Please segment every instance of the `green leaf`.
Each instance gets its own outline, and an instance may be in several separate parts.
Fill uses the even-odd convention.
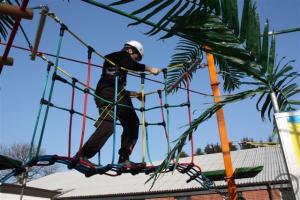
[[[262,67],[262,74],[265,74],[267,70],[268,66],[268,56],[269,40],[269,34],[268,36],[269,30],[269,24],[268,20],[267,20],[264,26],[263,40],[262,49],[261,61]]]
[[[132,12],[131,14],[134,15],[141,13],[153,8],[154,7],[158,5],[164,1],[165,0],[153,0],[155,1],[151,1],[150,3],[143,7],[139,9]]]
[[[108,5],[110,6],[114,6],[128,3],[135,1],[133,0],[119,0],[121,1],[114,2]]]
[[[170,21],[168,21],[163,24],[164,21],[170,18],[171,15],[178,9],[182,2],[182,0],[178,0],[180,1],[168,11],[166,15],[162,18],[160,20],[156,25],[157,25],[157,27],[161,27],[156,31],[155,32],[156,28],[156,27],[155,27],[145,34],[155,35],[153,34],[155,34],[163,28],[166,27],[169,22]],[[163,25],[163,26],[160,25],[164,24]],[[175,15],[176,17],[176,14]]]
[[[254,33],[256,42],[255,45],[255,52],[257,63],[261,64],[261,39],[260,28],[259,17],[258,13],[256,13],[255,18],[255,31]]]
[[[269,56],[268,73],[269,74],[271,75],[272,74],[275,63],[275,47],[276,49],[275,45],[276,46],[275,40],[275,36],[274,34],[272,35],[271,44]]]
[[[220,109],[224,106],[228,104],[236,102],[244,99],[251,98],[257,94],[258,93],[264,92],[265,88],[258,88],[255,90],[250,90],[244,91],[226,98],[222,101],[213,105],[204,111],[200,116],[193,120],[191,124],[187,130],[183,133],[180,136],[176,141],[176,143],[167,156],[161,164],[158,170],[154,173],[151,176],[147,181],[147,182],[153,179],[154,179],[152,185],[156,181],[160,174],[162,172],[168,167],[171,162],[176,156],[177,155],[179,155],[185,144],[187,139],[188,138],[190,134],[194,134],[199,125],[211,117]]]
[[[232,23],[235,35],[238,36],[239,34],[239,26],[238,13],[238,9],[237,0],[231,0],[231,4],[232,8],[231,10],[232,16]]]
[[[270,95],[271,94],[267,95],[261,109],[261,117],[264,122],[265,119],[265,114],[269,106],[273,106],[271,104],[271,99]]]
[[[217,16],[219,16],[221,12],[221,6],[219,0],[211,0],[212,4],[212,8],[214,9]]]
[[[250,15],[250,11],[251,5],[252,5],[251,0],[245,0],[244,3],[243,11],[242,16],[241,24],[240,37],[241,41],[245,41],[247,37],[247,30],[249,30],[248,23],[249,23],[248,16]]]
[[[157,7],[151,12],[145,16],[142,20],[142,21],[146,21],[153,16],[173,3],[175,1],[173,0],[167,0],[162,3],[162,4]],[[136,25],[142,22],[136,22],[134,23],[129,24],[130,27],[132,25]],[[133,15],[137,14],[136,12],[138,11],[136,11],[132,13]],[[160,0],[159,0],[157,1],[162,1]]]

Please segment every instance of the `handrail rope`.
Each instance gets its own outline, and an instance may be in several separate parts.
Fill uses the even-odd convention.
[[[90,45],[89,45],[84,41],[76,34],[68,28],[66,30],[76,39],[82,44],[87,47],[90,47]],[[57,16],[56,14],[52,12],[49,12],[46,14],[59,24],[64,26],[67,27]],[[95,54],[99,56],[99,57],[103,59],[112,65],[112,66],[117,67],[117,64],[110,60],[100,53],[98,51],[94,50]],[[142,74],[138,72],[133,70],[128,69],[126,66],[119,66],[120,68],[121,69],[132,73],[137,75]],[[149,74],[150,76],[150,73]]]
[[[190,86],[189,75],[188,67],[186,67],[186,71],[187,70],[185,73],[186,75],[185,80],[186,78],[187,95],[187,99],[188,107],[187,105],[188,110],[188,114],[189,126],[193,125],[192,124],[192,118],[190,100],[190,95],[189,90]],[[191,144],[191,163],[194,163],[194,143],[193,136],[192,132],[189,136],[189,137]]]
[[[40,149],[44,133],[45,128],[48,115],[49,109],[49,104],[48,106],[47,104],[45,113],[42,127],[40,136],[39,141],[37,148],[36,156],[40,155],[39,154]],[[57,49],[57,56],[55,62],[55,66],[58,66],[59,57],[58,57],[60,53],[62,42],[63,37],[65,29],[63,26],[60,28],[59,39]],[[54,82],[56,81],[52,79],[51,85],[49,93],[48,101],[51,102],[54,86]],[[56,74],[57,70],[55,67],[53,74]]]
[[[95,89],[91,87],[87,88],[87,85],[73,77],[66,71],[64,70],[60,67],[54,65],[53,67],[57,68],[57,70],[61,72],[66,76],[73,80],[74,79],[76,79],[79,84],[85,87],[90,90],[95,91]],[[105,102],[106,103],[112,104],[112,102],[101,97],[95,94],[89,93],[91,95],[100,100]],[[187,105],[184,103],[177,105],[164,105],[164,107],[179,107]],[[145,111],[147,111],[155,109],[160,108],[160,106],[153,106],[155,107],[145,108]],[[37,56],[40,56],[43,60],[47,62],[51,62],[43,55],[37,54]],[[123,104],[119,104],[119,106],[130,108],[132,108],[128,106]],[[76,86],[75,88],[83,92],[84,92],[84,90]],[[71,85],[67,80],[64,80],[63,82],[68,84]],[[135,110],[140,111],[142,110],[140,108],[136,108],[134,107]],[[161,91],[166,91],[163,89],[161,89]],[[145,79],[146,81],[146,78]]]
[[[86,123],[87,106],[88,100],[88,92],[89,91],[85,90],[84,99],[83,117],[82,124],[82,130],[80,142],[78,154],[81,155],[82,148],[84,140],[85,131]],[[86,84],[88,89],[90,87],[91,75],[91,66],[90,66],[92,54],[93,53],[93,49],[89,47],[88,48],[88,65],[87,80]]]
[[[72,133],[72,125],[73,121],[74,107],[75,91],[76,78],[75,80],[74,78],[72,82],[72,86],[71,103],[70,114],[69,123],[69,127],[68,144],[68,156],[70,159],[71,155],[71,149]]]
[[[144,164],[145,160],[145,142],[146,144],[145,137],[145,108],[144,110],[145,106],[145,94],[144,96],[145,92],[145,74],[141,74],[141,93],[142,97],[141,104],[142,120],[142,161]]]
[[[87,62],[82,61],[70,58],[65,57],[63,56],[59,56],[60,59],[65,60],[82,64],[87,64]],[[208,97],[213,97],[213,95],[197,91],[193,90],[190,90],[190,92],[200,95]],[[21,47],[16,45],[12,45],[13,48],[19,49],[25,51],[30,51],[31,53],[31,50],[27,48]],[[164,82],[149,78],[146,77],[145,79],[155,83],[164,84]],[[51,57],[55,57],[55,55],[53,54],[48,53],[39,51],[35,52],[38,54],[43,54]],[[102,66],[95,64],[91,64],[91,66],[102,68]],[[157,92],[155,91],[147,93],[145,95],[155,94]],[[129,72],[128,74],[135,77],[141,77],[138,75],[132,74]],[[177,87],[182,90],[186,90],[186,88],[181,87]],[[222,95],[218,97],[224,97],[229,96],[231,95]],[[2,45],[6,45],[7,44],[0,41],[1,46]]]
[[[38,110],[38,112],[37,117],[35,123],[32,137],[30,147],[28,157],[30,161],[32,158],[34,142],[36,135],[38,125],[40,118],[41,113],[43,105],[41,103]],[[51,68],[51,63],[48,63],[47,66],[47,70],[46,75],[44,81],[44,88],[42,93],[42,97],[44,100],[45,96],[47,87],[49,78],[49,76]]]

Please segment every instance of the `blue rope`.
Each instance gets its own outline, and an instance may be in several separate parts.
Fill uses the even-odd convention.
[[[116,137],[116,131],[117,115],[117,110],[118,88],[118,82],[119,77],[118,72],[116,72],[115,79],[115,84],[114,101],[114,107],[113,124],[113,149],[112,160],[112,164],[114,164],[115,156]]]
[[[40,104],[39,108],[38,113],[35,124],[32,138],[30,146],[29,154],[28,155],[28,159],[31,160],[32,158],[33,148],[34,144],[34,140],[36,136],[37,129],[40,117],[43,105],[44,104]],[[42,95],[42,99],[44,99],[48,83],[50,71],[50,69],[48,70],[47,68],[47,72],[46,74],[44,87]]]
[[[36,156],[40,155],[39,154],[40,149],[45,128],[48,114],[50,105],[48,103],[47,105],[43,122],[43,124],[39,141],[37,148]],[[56,57],[55,66],[58,66],[58,62],[61,48],[63,35],[63,31],[61,31],[59,38],[59,40],[57,50]],[[53,94],[54,84],[54,82],[56,81],[52,80],[50,91],[49,93],[48,102],[51,102],[52,94]],[[55,68],[53,73],[54,75],[57,71],[57,68]]]

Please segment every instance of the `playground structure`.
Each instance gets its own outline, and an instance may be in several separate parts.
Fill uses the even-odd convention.
[[[77,161],[72,159],[70,149],[71,144],[69,143],[68,157],[55,156],[38,156],[42,141],[48,113],[50,107],[58,108],[70,112],[70,125],[69,134],[71,134],[72,120],[73,114],[78,114],[83,116],[82,129],[82,134],[80,142],[80,148],[82,147],[84,136],[86,119],[96,120],[88,116],[86,112],[86,107],[88,95],[94,95],[89,91],[93,90],[90,86],[90,79],[91,57],[93,53],[104,59],[106,58],[99,53],[92,47],[86,43],[78,36],[69,29],[56,15],[45,10],[42,14],[37,33],[33,52],[31,58],[35,60],[35,56],[40,57],[47,62],[47,80],[52,66],[54,69],[49,96],[46,101],[44,90],[39,111],[39,116],[43,105],[46,106],[46,110],[42,128],[41,136],[38,143],[38,150],[35,156],[29,155],[29,162],[25,165],[21,165],[17,163],[11,165],[11,168],[19,168],[10,175],[15,175],[22,172],[28,167],[40,164],[44,162],[48,165],[58,162],[67,164],[69,168],[74,168],[88,176],[95,174],[119,175],[122,173],[129,173],[136,174],[142,172],[147,174],[155,172],[160,166],[156,166],[132,168],[129,167],[124,169],[124,166],[114,165],[114,151],[111,164],[105,166],[95,167],[83,161]],[[246,177],[242,175],[249,171],[254,175],[260,172],[261,167],[248,169],[237,169],[234,172],[231,162],[229,146],[226,129],[224,114],[221,108],[217,112],[217,117],[223,154],[225,166],[225,177],[223,173],[207,175],[197,166],[193,162],[193,152],[191,163],[174,163],[168,166],[163,166],[169,171],[176,169],[182,173],[186,173],[191,177],[186,181],[196,180],[205,188],[213,187],[213,183],[210,179],[214,180],[218,179],[213,177],[223,177],[228,183],[228,190],[230,199],[237,199],[237,193],[234,178],[241,177]],[[60,55],[61,41],[66,31],[86,47],[88,52],[88,77],[86,83],[80,81],[58,66],[58,62]],[[146,129],[148,125],[163,125],[168,145],[168,149],[170,149],[168,130],[168,124],[164,118],[164,107],[167,112],[170,107],[180,107],[187,106],[188,112],[189,124],[192,123],[190,107],[189,90],[189,84],[187,84],[187,102],[179,105],[168,105],[166,92],[169,88],[159,89],[157,92],[160,99],[160,106],[146,109],[144,100],[141,108],[135,108],[142,112],[142,135],[143,141],[146,141]],[[62,108],[55,105],[51,102],[54,83],[57,80],[72,86],[72,95],[76,89],[81,90],[84,94],[85,103],[84,104],[84,113],[79,113],[73,109],[74,95],[72,97],[72,104],[70,109]],[[40,52],[38,52],[38,44],[42,34],[43,26],[46,16],[48,16],[55,20],[61,27],[55,63],[49,60]],[[217,79],[213,55],[207,52],[208,68],[215,102],[218,103],[220,100],[220,93],[218,87],[219,83]],[[156,123],[149,123],[145,121],[145,112],[156,108],[161,109],[162,115],[162,122]],[[145,74],[134,74],[141,77],[143,100],[146,95],[155,94],[156,92],[145,93],[143,89],[144,87]],[[183,63],[187,67],[185,80],[189,83],[188,76],[190,72],[187,64]],[[39,119],[37,120],[35,126],[32,142],[33,145]],[[145,153],[146,145],[143,145],[143,150],[142,162],[145,162]],[[165,79],[167,79],[168,68],[163,70]],[[73,82],[71,82],[59,75],[59,71]],[[162,101],[162,92],[165,92],[165,105]],[[114,124],[117,125],[117,119],[114,115]],[[116,173],[114,174],[108,174],[109,169]],[[118,107],[112,102],[108,102],[114,105],[114,111]],[[193,140],[191,135],[191,146],[193,151]],[[80,88],[75,84],[83,85],[84,89]],[[116,75],[116,81],[119,79]],[[171,68],[177,66],[169,66]],[[115,138],[115,133],[113,136]]]

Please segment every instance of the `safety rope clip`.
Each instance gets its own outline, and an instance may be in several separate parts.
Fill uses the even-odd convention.
[[[88,50],[88,59],[91,59],[92,53],[96,51],[95,50],[93,47],[90,46],[87,46]]]
[[[162,96],[162,91],[161,90],[157,90],[157,92],[159,96],[160,99]]]
[[[65,30],[68,30],[68,27],[63,23],[59,24],[61,25],[60,32],[60,36],[63,36]]]
[[[83,91],[85,92],[83,93],[88,93],[89,95],[90,91],[89,93],[89,88],[85,88]]]
[[[54,73],[52,77],[53,82],[54,81],[56,80],[60,81],[64,83],[68,83],[68,81],[55,73]]]
[[[75,112],[75,110],[74,109],[70,109],[69,111],[72,116]]]
[[[51,103],[43,98],[41,98],[40,103],[41,104],[48,105],[52,107],[53,106],[55,105]]]
[[[79,80],[74,77],[72,77],[72,85],[75,86],[75,85],[78,81]]]

